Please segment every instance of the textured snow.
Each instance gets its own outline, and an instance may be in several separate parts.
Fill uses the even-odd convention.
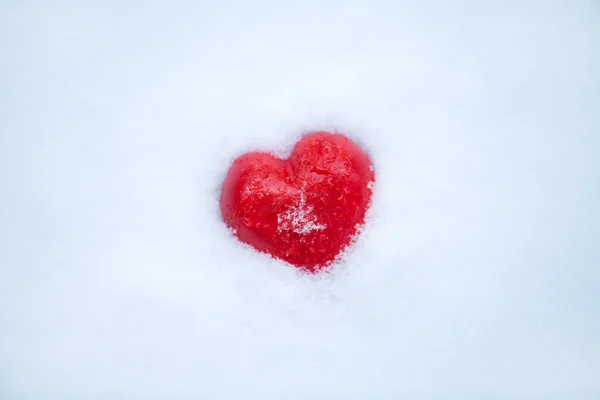
[[[18,399],[591,399],[600,398],[600,112],[600,10],[594,1],[409,2],[380,0],[363,1],[83,2],[3,1],[0,6],[0,373],[0,399]],[[362,234],[329,275],[307,276],[234,240],[218,214],[219,187],[232,160],[246,151],[263,150],[286,156],[302,133],[318,128],[344,131],[370,153],[376,173],[373,202]]]

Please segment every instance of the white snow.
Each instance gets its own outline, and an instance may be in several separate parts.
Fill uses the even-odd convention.
[[[3,1],[0,8],[0,399],[475,399],[488,398],[591,399],[600,397],[600,112],[600,11],[593,1],[411,2],[379,0],[363,1],[83,2]],[[289,152],[302,132],[329,128],[347,133],[370,153],[377,173],[372,207],[360,238],[330,275],[307,276],[236,241],[219,217],[219,187],[233,158],[249,150]]]

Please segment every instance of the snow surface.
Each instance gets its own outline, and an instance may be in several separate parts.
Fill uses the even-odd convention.
[[[600,8],[595,1],[505,1],[489,2],[315,1],[129,2],[9,1],[0,4],[0,178],[0,399],[600,399]],[[306,276],[237,242],[219,218],[218,190],[231,160],[249,150],[289,151],[302,132],[329,128],[349,134],[369,152],[375,165],[374,199],[363,234],[331,275]]]

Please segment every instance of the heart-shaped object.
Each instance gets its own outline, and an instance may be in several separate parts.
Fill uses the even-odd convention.
[[[328,265],[352,242],[364,220],[371,199],[374,174],[371,160],[359,146],[343,135],[324,132],[317,132],[305,136],[296,144],[289,158],[284,160],[265,152],[251,152],[237,158],[229,170],[223,185],[220,202],[223,219],[241,241],[249,244],[259,250],[311,272],[315,272]]]

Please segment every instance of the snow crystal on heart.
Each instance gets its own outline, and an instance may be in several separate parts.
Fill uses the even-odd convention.
[[[280,232],[284,230],[294,232],[303,235],[307,235],[314,231],[320,231],[326,228],[326,224],[318,224],[316,216],[312,214],[314,207],[306,205],[305,195],[301,192],[300,199],[297,205],[289,207],[286,211],[277,215],[278,227],[278,231]]]

